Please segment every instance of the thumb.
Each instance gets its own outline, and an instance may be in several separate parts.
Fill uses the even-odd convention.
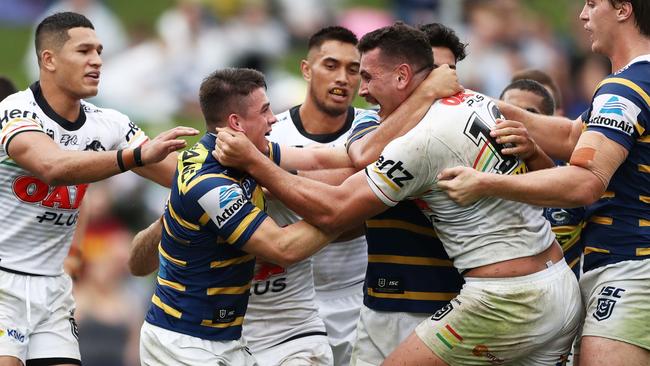
[[[446,180],[450,180],[454,178],[459,175],[462,171],[463,167],[455,167],[451,168],[447,168],[443,170],[439,173],[437,177],[439,181]]]

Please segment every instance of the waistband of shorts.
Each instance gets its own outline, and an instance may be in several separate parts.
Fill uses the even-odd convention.
[[[363,292],[363,288],[364,280],[361,281],[352,285],[342,288],[327,290],[319,290],[321,289],[316,290],[316,299],[327,300],[342,297],[348,296],[352,296],[360,293],[361,295]]]
[[[528,275],[515,277],[493,278],[469,277],[464,277],[466,284],[475,283],[481,283],[481,285],[491,285],[502,286],[505,284],[511,285],[524,284],[529,284],[533,282],[540,282],[559,275],[565,272],[571,272],[570,268],[567,264],[564,258],[562,259],[543,270]]]
[[[55,276],[50,276],[39,274],[34,274],[20,271],[11,269],[4,267],[0,266],[0,271],[2,271],[14,274],[26,276],[45,277],[57,277]]]

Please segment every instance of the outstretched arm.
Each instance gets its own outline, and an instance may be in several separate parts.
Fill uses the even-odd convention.
[[[386,145],[394,139],[410,131],[424,116],[433,102],[437,99],[451,96],[463,90],[457,79],[456,72],[447,65],[443,65],[432,71],[429,75],[407,99],[392,113],[383,120],[378,128],[350,145],[348,151],[351,160],[355,168],[362,169],[377,159]]]
[[[265,187],[278,199],[309,222],[328,231],[345,230],[360,224],[364,220],[389,208],[381,202],[372,191],[365,178],[364,172],[358,172],[346,180],[339,186],[333,186],[291,174],[283,170],[259,152],[242,133],[222,133],[220,130],[217,141],[217,147],[213,153],[220,162],[227,166],[233,166],[246,171],[254,177],[258,183]]]
[[[118,163],[118,151],[64,151],[43,132],[28,131],[14,135],[7,147],[7,153],[18,165],[31,172],[48,185],[69,185],[94,182],[121,173],[122,170]],[[178,127],[162,133],[154,139],[140,147],[141,161],[145,165],[161,162],[169,153],[186,147],[186,142],[177,137],[195,135],[199,132],[192,128]],[[136,149],[125,149],[120,153],[125,170],[136,168]]]
[[[147,228],[137,233],[132,242],[132,247],[128,262],[129,269],[132,275],[137,276],[145,276],[154,272],[159,266],[158,248],[162,235],[162,217],[154,222]]]

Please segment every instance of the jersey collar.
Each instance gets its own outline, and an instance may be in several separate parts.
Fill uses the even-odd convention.
[[[80,107],[80,112],[76,121],[70,121],[59,115],[53,110],[43,95],[39,82],[37,81],[28,88],[32,91],[35,100],[38,105],[45,114],[48,117],[54,121],[63,128],[68,131],[77,131],[86,123],[86,115],[82,104]]]
[[[355,115],[355,111],[353,107],[348,107],[346,120],[344,124],[338,131],[328,134],[311,134],[306,131],[300,116],[299,112],[301,104],[290,109],[290,113],[291,119],[299,133],[305,137],[316,142],[323,143],[330,143],[336,140],[350,129],[354,120]]]

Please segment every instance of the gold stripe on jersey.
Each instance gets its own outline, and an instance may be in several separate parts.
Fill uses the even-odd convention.
[[[375,166],[372,167],[373,171],[378,174],[376,175],[379,177],[391,188],[395,191],[399,191],[399,190],[398,186],[389,179]]]
[[[637,142],[646,143],[650,143],[650,136],[646,135],[645,136],[641,136],[641,137],[637,139]]]
[[[254,206],[250,213],[242,219],[236,229],[232,233],[226,240],[230,244],[234,244],[244,232],[248,227],[253,220],[261,213],[260,209]]]
[[[434,229],[430,227],[426,227],[418,225],[413,224],[409,222],[401,220],[387,220],[371,219],[366,221],[366,226],[369,228],[396,229],[399,229],[409,231],[426,236],[437,237]]]
[[[152,297],[152,303],[162,309],[165,313],[174,317],[180,319],[183,313],[166,304],[164,304],[158,296],[154,294]]]
[[[185,228],[194,231],[199,231],[200,229],[199,225],[190,222],[184,219],[179,215],[176,212],[173,208],[171,201],[169,201],[168,204],[168,209],[170,214],[175,221]]]
[[[159,244],[158,247],[160,254],[166,259],[175,264],[179,266],[186,266],[188,262],[174,258],[171,256],[163,249],[161,244]]]
[[[204,326],[212,327],[217,328],[225,328],[233,326],[238,326],[242,325],[244,318],[245,317],[237,317],[236,319],[231,322],[227,323],[216,323],[211,320],[202,320],[201,325]]]
[[[650,220],[640,219],[639,220],[639,226],[641,227],[645,227],[650,226]]]
[[[175,236],[171,231],[169,227],[165,217],[163,215],[163,225],[166,232],[171,238],[179,243],[187,245],[191,242],[188,240],[181,239]]]
[[[356,138],[358,136],[370,131],[378,128],[379,127],[378,125],[374,125],[363,129],[357,132],[353,135],[348,138],[348,140],[352,140]]]
[[[254,255],[249,254],[244,256],[222,261],[212,261],[210,264],[210,268],[220,268],[227,267],[232,265],[244,263],[255,259]]]
[[[588,246],[584,248],[584,254],[587,255],[591,253],[603,253],[608,254],[611,252],[608,250],[599,248],[591,247]]]
[[[199,219],[199,225],[204,226],[209,222],[210,218],[209,214],[206,211]]]
[[[157,279],[158,284],[165,286],[170,287],[176,290],[183,292],[187,289],[186,288],[185,286],[179,283],[167,280],[162,278],[158,276]]]
[[[609,217],[597,216],[592,216],[589,220],[589,221],[597,224],[606,225],[612,225],[613,223],[613,218]]]
[[[453,265],[452,260],[447,260],[435,258],[427,257],[401,256],[393,255],[368,255],[368,263],[386,263],[393,264],[416,265],[426,266],[443,267],[452,267]]]
[[[220,287],[208,288],[206,292],[208,296],[221,295],[239,295],[247,293],[250,289],[251,283],[245,284],[247,285],[236,287]]]
[[[650,196],[640,195],[639,196],[639,200],[642,202],[646,203],[650,203]]]
[[[396,299],[400,299],[434,301],[449,301],[456,297],[459,293],[445,292],[428,292],[406,291],[400,294],[392,293],[383,293],[375,292],[372,288],[368,288],[367,292],[369,296],[380,298]]]
[[[636,251],[636,256],[649,256],[650,254],[650,248],[637,248]]]
[[[552,227],[552,231],[555,233],[559,240],[561,238],[570,238],[566,242],[562,243],[562,251],[566,252],[574,245],[579,241],[580,237],[580,232],[582,228],[581,225],[574,226],[570,226],[566,225],[567,226],[558,226]]]
[[[579,262],[580,258],[581,257],[579,257],[575,259],[568,264],[569,267],[572,268]]]
[[[191,190],[196,185],[204,180],[211,178],[221,178],[226,179],[232,181],[236,183],[239,183],[239,181],[229,176],[223,174],[213,173],[211,174],[204,174],[185,185],[185,184],[180,188],[181,192],[181,193],[185,194]]]
[[[268,145],[269,157],[271,161],[275,161],[273,153],[273,146],[272,142],[268,142]]]
[[[633,82],[627,79],[621,78],[608,78],[600,82],[597,88],[599,88],[604,85],[612,83],[619,84],[626,86],[633,90],[642,97],[650,107],[650,96],[639,86]],[[639,133],[642,134],[642,132]]]
[[[643,173],[650,173],[650,165],[646,165],[640,164],[638,166],[638,170]]]
[[[615,197],[615,192],[609,191],[605,191],[601,197],[602,199],[613,198]]]

